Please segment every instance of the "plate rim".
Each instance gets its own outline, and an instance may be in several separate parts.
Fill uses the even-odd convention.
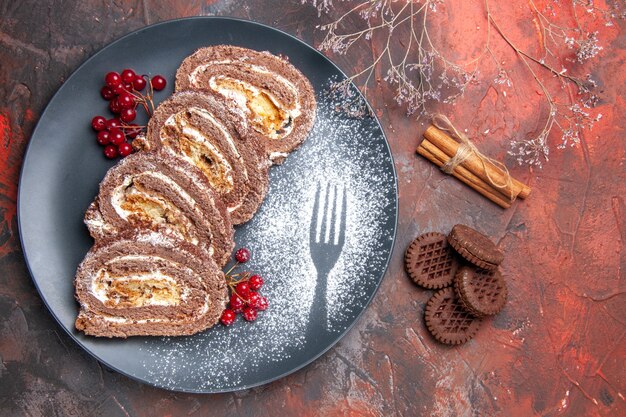
[[[394,157],[386,134],[378,118],[367,100],[353,82],[350,82],[364,101],[381,132],[384,140],[384,144],[390,156],[393,177],[394,195],[394,213],[393,232],[391,238],[391,247],[383,268],[382,276],[378,281],[372,293],[352,322],[325,348],[313,357],[284,373],[255,383],[238,386],[234,388],[202,389],[171,388],[130,374],[102,359],[89,349],[63,324],[46,299],[43,295],[38,283],[34,276],[24,242],[21,218],[23,176],[26,169],[33,138],[38,132],[41,120],[49,110],[51,105],[65,84],[69,82],[82,68],[103,51],[144,30],[150,29],[158,26],[193,20],[219,20],[256,25],[279,33],[292,39],[325,59],[345,78],[349,78],[339,66],[334,63],[331,59],[303,40],[280,29],[258,22],[246,19],[224,16],[192,16],[166,20],[139,28],[128,33],[107,44],[85,59],[58,88],[49,100],[38,119],[37,123],[30,136],[22,161],[19,177],[17,194],[16,215],[20,245],[27,270],[40,298],[48,311],[62,330],[85,352],[91,357],[108,368],[125,376],[134,381],[153,387],[171,392],[177,392],[193,394],[218,394],[241,391],[271,383],[298,371],[311,364],[324,355],[344,337],[362,317],[376,295],[387,272],[395,247],[397,234],[399,207],[398,180]]]

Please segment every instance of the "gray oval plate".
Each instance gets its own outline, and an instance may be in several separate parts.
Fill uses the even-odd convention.
[[[301,368],[323,354],[345,334],[370,302],[384,275],[393,246],[397,221],[397,182],[392,157],[381,127],[375,118],[352,119],[335,111],[336,103],[324,93],[331,79],[342,80],[346,76],[323,55],[292,36],[260,24],[228,18],[200,17],[165,22],[138,30],[114,42],[87,60],[60,88],[41,117],[31,139],[23,165],[19,187],[18,208],[20,233],[26,261],[38,291],[55,319],[79,345],[105,365],[141,382],[176,391],[209,393],[230,391],[264,384]],[[119,65],[150,74],[163,74],[169,82],[165,91],[155,94],[158,101],[172,93],[174,74],[181,61],[199,47],[218,44],[232,44],[284,55],[310,79],[318,97],[318,117],[308,140],[280,166],[272,168],[269,194],[253,220],[236,230],[237,244],[251,248],[254,257],[245,267],[264,276],[266,283],[261,292],[269,299],[270,307],[252,324],[239,319],[229,328],[219,325],[195,336],[164,338],[135,337],[123,341],[87,337],[73,329],[78,306],[74,299],[73,279],[76,268],[93,243],[82,221],[84,211],[97,194],[98,184],[114,162],[105,159],[89,124],[95,114],[111,116],[99,94],[104,74]],[[320,232],[324,207],[334,221],[336,240]]]

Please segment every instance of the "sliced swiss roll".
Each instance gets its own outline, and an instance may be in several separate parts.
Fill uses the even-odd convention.
[[[266,194],[269,182],[268,173],[269,165],[263,156],[263,147],[255,136],[246,135],[247,130],[244,118],[228,107],[229,100],[210,92],[184,91],[173,95],[158,106],[148,124],[146,137],[132,143],[136,148],[152,151],[158,151],[178,157],[200,170],[221,198],[231,216],[232,223],[236,225],[248,221],[258,209]]]
[[[142,228],[158,231],[178,238],[198,246],[209,254],[220,267],[226,264],[234,247],[233,230],[228,211],[218,195],[205,177],[196,169],[179,158],[164,154],[142,152],[128,156],[108,171],[100,186],[100,193],[85,214],[85,222],[91,234],[96,241],[108,236],[112,236],[129,227]]]
[[[273,163],[281,163],[288,154],[299,146],[306,138],[314,123],[316,111],[315,93],[309,81],[302,73],[286,60],[273,54],[229,45],[219,45],[199,49],[183,61],[176,74],[176,91],[195,89],[211,90],[233,99],[246,116],[250,127],[262,137],[267,155]]]
[[[76,328],[88,335],[106,337],[123,337],[139,335],[168,336],[191,335],[211,327],[218,322],[227,300],[227,287],[224,274],[208,254],[199,248],[173,236],[151,231],[129,229],[113,237],[102,239],[93,246],[79,266],[75,278],[76,297],[81,307],[75,323]]]

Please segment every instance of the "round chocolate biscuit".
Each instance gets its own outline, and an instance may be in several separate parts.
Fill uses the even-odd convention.
[[[457,299],[453,288],[449,287],[438,291],[431,297],[427,303],[425,311],[425,320],[427,328],[436,340],[442,343],[452,345],[456,345],[464,343],[472,338],[477,332],[482,322],[480,318],[477,318],[468,313]]]
[[[495,270],[499,264],[503,261],[504,255],[488,237],[473,229],[465,225],[457,224],[453,228],[447,238],[449,243],[463,258],[482,269],[491,270]]]
[[[490,271],[465,266],[459,269],[454,280],[454,288],[459,301],[468,312],[477,317],[483,317],[496,314],[501,311],[506,302],[508,293],[505,281],[498,270]]]
[[[459,265],[457,258],[448,243],[444,234],[432,232],[424,234],[419,236],[410,244],[405,253],[405,267],[408,274],[415,283],[427,289],[439,289],[452,285],[454,277]]]

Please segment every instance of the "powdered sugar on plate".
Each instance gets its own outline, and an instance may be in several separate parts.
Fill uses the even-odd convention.
[[[269,192],[261,208],[250,222],[237,230],[236,238],[240,246],[247,246],[253,254],[245,269],[261,274],[266,281],[261,293],[268,298],[269,308],[253,323],[244,322],[240,316],[233,326],[226,328],[220,325],[201,334],[189,337],[147,339],[141,349],[146,356],[144,365],[156,385],[180,390],[204,392],[243,388],[250,379],[260,382],[273,379],[301,365],[326,349],[353,323],[369,301],[382,278],[392,247],[395,230],[396,206],[396,184],[390,154],[377,123],[372,119],[351,119],[334,111],[335,105],[327,99],[318,98],[318,115],[313,131],[300,149],[289,156],[283,165],[272,168]],[[345,242],[338,260],[329,274],[326,300],[328,312],[327,337],[314,343],[305,338],[310,309],[314,298],[317,272],[311,258],[309,244],[310,226],[317,187],[323,191],[329,185],[345,191],[347,200]]]

